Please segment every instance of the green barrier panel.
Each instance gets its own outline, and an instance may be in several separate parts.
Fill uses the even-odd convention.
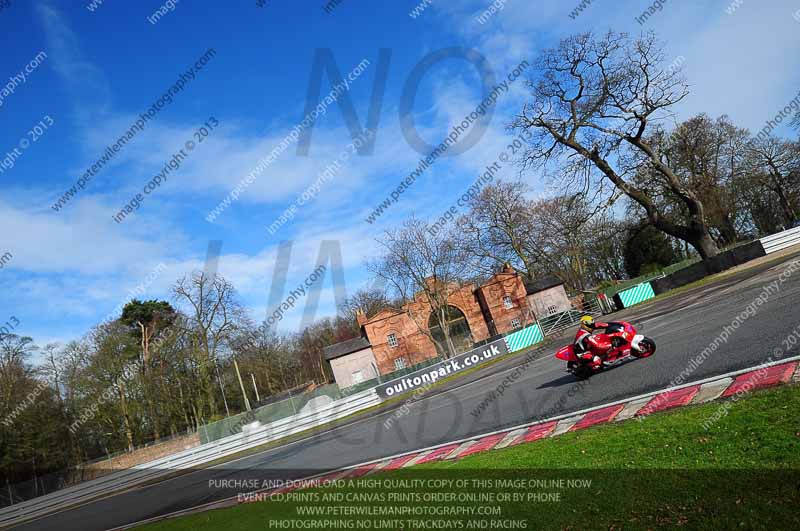
[[[651,284],[647,282],[621,292],[618,294],[622,303],[624,308],[627,308],[634,305],[655,297],[655,294]]]
[[[504,338],[508,347],[508,352],[514,352],[520,350],[537,343],[543,340],[544,336],[538,324],[534,324],[526,328],[510,334]]]

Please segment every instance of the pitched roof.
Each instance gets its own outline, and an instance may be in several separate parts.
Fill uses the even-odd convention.
[[[550,288],[564,284],[564,282],[554,275],[546,275],[548,276],[539,277],[532,280],[525,280],[524,283],[527,295],[529,295],[543,291]]]
[[[359,337],[324,347],[323,350],[324,356],[326,360],[330,360],[350,354],[357,351],[362,350],[371,346],[370,342],[365,338]]]

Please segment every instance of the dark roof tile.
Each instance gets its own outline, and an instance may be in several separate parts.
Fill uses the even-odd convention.
[[[549,275],[530,280],[525,280],[524,283],[527,295],[529,295],[543,291],[550,288],[564,284],[564,282],[554,275]]]
[[[331,360],[367,348],[371,346],[370,342],[365,338],[359,337],[324,347],[323,350],[324,356],[326,360]]]

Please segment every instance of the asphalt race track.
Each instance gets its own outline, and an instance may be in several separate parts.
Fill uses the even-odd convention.
[[[769,283],[775,282],[793,258],[787,258],[777,265],[768,263],[731,275],[724,280],[610,316],[610,320],[638,320],[641,332],[654,338],[659,348],[654,358],[630,361],[592,377],[586,385],[576,386],[575,378],[564,372],[564,364],[550,355],[532,362],[526,371],[477,418],[469,413],[522,361],[522,355],[475,373],[450,385],[454,388],[420,399],[388,429],[383,424],[393,411],[382,412],[302,440],[205,471],[197,471],[155,485],[123,493],[26,524],[18,529],[55,530],[71,529],[102,530],[181,510],[231,495],[241,489],[209,488],[209,478],[285,477],[298,479],[320,471],[334,469],[520,424],[544,415],[562,414],[664,388],[746,308]],[[685,380],[692,381],[766,362],[794,327],[800,326],[800,269],[786,279],[753,316],[747,317],[724,344]],[[800,353],[797,348],[781,354],[785,358]],[[570,396],[561,408],[558,401],[570,392]]]

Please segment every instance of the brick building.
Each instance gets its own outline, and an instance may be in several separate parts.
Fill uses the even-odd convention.
[[[355,380],[362,381],[365,375],[373,375],[375,366],[381,375],[412,366],[441,355],[426,331],[444,345],[444,337],[432,315],[424,292],[420,292],[400,310],[384,310],[372,316],[359,315],[357,319],[363,333],[360,340],[340,343],[325,348],[325,356],[334,369],[334,374],[341,387],[349,387]],[[503,335],[534,322],[537,289],[545,289],[548,299],[565,290],[562,283],[548,276],[544,282],[528,282],[527,288],[522,276],[507,264],[502,270],[480,285],[469,284],[452,285],[448,291],[448,321],[454,348],[459,352],[469,350],[474,344],[499,335]],[[562,299],[567,300],[565,292]]]

